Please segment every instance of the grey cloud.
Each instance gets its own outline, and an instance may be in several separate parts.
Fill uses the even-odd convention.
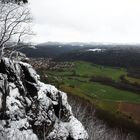
[[[140,37],[140,27],[139,29],[140,21],[140,8],[139,10],[140,0],[40,0],[40,4],[35,0],[31,0],[31,4],[30,4],[33,15],[35,19],[35,24],[37,24],[34,29],[38,35],[36,40],[43,41],[53,40],[60,41],[70,41],[75,40],[75,36],[78,36],[77,41],[89,41],[112,42],[140,42],[139,35]]]

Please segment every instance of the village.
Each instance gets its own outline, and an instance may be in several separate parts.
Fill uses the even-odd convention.
[[[29,63],[36,69],[41,69],[39,68],[54,70],[59,70],[68,69],[72,69],[74,67],[74,63],[72,62],[57,62],[55,61],[51,58],[30,58]]]

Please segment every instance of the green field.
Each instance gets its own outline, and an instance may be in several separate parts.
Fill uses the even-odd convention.
[[[48,76],[46,81],[49,83],[53,84],[60,89],[68,93],[70,93],[76,95],[85,99],[89,101],[98,107],[111,112],[116,113],[119,109],[119,104],[123,102],[128,103],[140,103],[140,94],[135,93],[131,91],[118,89],[111,86],[102,84],[97,82],[93,82],[89,79],[92,77],[96,77],[97,76],[111,78],[113,81],[118,82],[121,80],[120,77],[123,76],[127,77],[127,70],[123,68],[116,68],[108,67],[97,65],[91,63],[79,61],[75,61],[77,62],[72,62],[74,63],[74,67],[72,68],[68,68],[52,70],[44,70],[42,71],[43,75],[47,75]],[[134,77],[132,82],[134,82],[135,78],[134,80]],[[131,79],[128,80],[131,81]]]
[[[96,65],[89,63],[80,61],[76,61],[75,63],[74,61],[74,67],[71,69],[63,69],[52,70],[48,70],[44,71],[44,74],[48,76],[48,82],[53,84],[62,89],[65,87],[71,87],[73,92],[75,91],[76,94],[83,94],[89,96],[93,98],[104,100],[119,101],[136,102],[140,102],[140,94],[137,94],[126,90],[122,90],[106,85],[101,84],[96,82],[92,82],[90,81],[90,77],[95,76],[99,76],[108,77],[115,81],[120,81],[120,77],[127,74],[127,72],[125,69],[121,68],[115,68],[107,67]]]
[[[86,77],[86,78],[94,76],[106,76],[112,78],[112,79],[117,81],[118,80],[119,80],[121,75],[126,75],[127,73],[125,69],[121,68],[116,68],[106,67],[98,65],[97,65],[90,63],[81,61],[78,61],[74,62],[75,65],[73,69],[62,69],[65,71],[55,70],[51,71],[49,70],[48,69],[47,74],[51,75],[60,76],[65,76],[63,77],[72,76],[72,77],[75,75],[71,75],[74,73],[76,76],[81,77]]]
[[[128,91],[124,91],[119,89],[114,88],[114,87],[103,85],[99,83],[91,82],[93,83],[89,82],[85,83],[84,82],[80,82],[75,80],[65,79],[64,82],[65,82],[64,86],[69,86],[76,90],[80,89],[79,90],[77,94],[81,94],[81,93],[86,95],[100,100],[100,99],[103,100],[119,101],[136,102],[140,102],[140,95]]]
[[[118,68],[104,67],[105,66],[96,65],[91,63],[83,62],[75,62],[75,70],[78,75],[83,76],[91,77],[94,76],[106,76],[112,78],[114,80],[119,80],[121,75],[125,75],[127,74],[126,70],[122,68],[123,69]]]

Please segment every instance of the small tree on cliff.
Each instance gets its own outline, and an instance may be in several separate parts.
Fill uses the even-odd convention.
[[[12,3],[4,3],[0,2],[0,57],[2,57],[5,55],[5,51],[8,49],[11,52],[20,47],[23,46],[23,42],[26,40],[24,40],[27,36],[32,34],[31,31],[30,27],[31,19],[31,15],[29,10],[27,6],[23,4],[19,5]]]

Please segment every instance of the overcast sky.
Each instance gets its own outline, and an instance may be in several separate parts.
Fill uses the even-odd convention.
[[[58,41],[71,42],[75,41],[82,42],[103,42],[126,43],[140,43],[140,0],[30,0],[31,11],[33,15],[34,19],[34,26],[33,28],[37,35],[32,39],[36,42]]]

